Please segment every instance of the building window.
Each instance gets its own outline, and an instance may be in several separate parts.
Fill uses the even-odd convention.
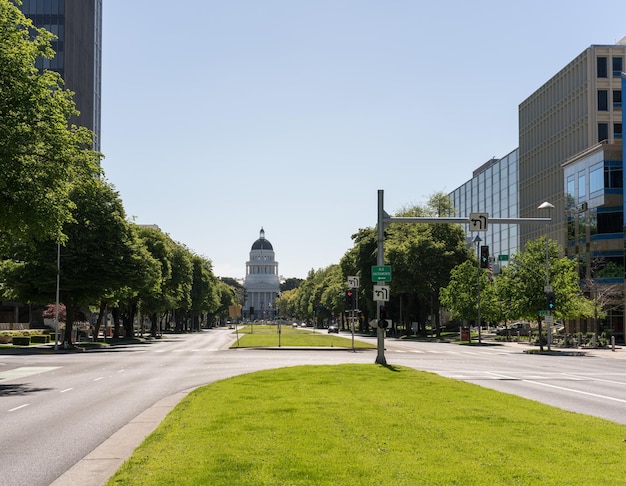
[[[614,90],[613,93],[613,107],[616,109],[621,109],[622,105],[622,94],[621,90]]]
[[[614,57],[612,58],[613,70],[613,76],[616,77],[620,77],[623,70],[623,58],[619,57]]]
[[[600,78],[607,78],[608,76],[607,63],[607,58],[605,57],[598,57],[597,60],[597,77]]]
[[[585,201],[586,199],[586,175],[584,170],[578,173],[578,202],[580,203]]]
[[[590,193],[590,197],[592,198],[600,194],[604,187],[604,165],[601,161],[600,163],[596,164],[590,168],[589,177]]]
[[[567,177],[567,207],[572,207],[575,203],[575,179],[573,175]]]
[[[602,212],[597,214],[597,230],[598,234],[619,233],[623,231],[623,227],[622,212]]]
[[[601,142],[605,140],[608,140],[608,123],[598,123],[598,142]]]
[[[608,111],[608,91],[606,90],[598,90],[597,97],[597,107],[598,111]]]
[[[622,123],[615,123],[614,126],[614,138],[617,139],[622,139]]]
[[[605,183],[604,181],[605,188],[623,188],[623,172],[621,167],[607,166],[605,169]]]

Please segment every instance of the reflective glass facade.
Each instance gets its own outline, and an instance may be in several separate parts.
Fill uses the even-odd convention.
[[[90,129],[97,134],[95,150],[99,150],[101,109],[101,52],[102,0],[24,0],[20,10],[37,25],[53,33],[58,38],[51,44],[57,55],[52,59],[39,59],[37,66],[41,69],[47,69],[57,71],[64,80],[66,87],[75,92],[74,100],[80,113],[76,123]]]
[[[488,213],[490,218],[519,218],[518,173],[518,151],[517,149],[500,159],[494,159],[488,162],[475,171],[472,179],[453,191],[450,195],[455,212],[457,217],[465,217],[474,212]],[[493,270],[497,273],[501,264],[505,264],[504,255],[510,255],[519,249],[519,229],[517,225],[489,224],[487,231],[479,234],[482,240],[481,245],[488,245],[493,262]]]

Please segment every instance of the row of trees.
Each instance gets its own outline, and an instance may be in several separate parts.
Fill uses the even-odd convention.
[[[448,283],[451,270],[463,262],[473,257],[466,245],[464,232],[459,225],[434,225],[420,224],[414,225],[392,224],[385,230],[385,262],[393,267],[393,278],[391,284],[391,298],[388,307],[394,321],[406,324],[417,322],[422,330],[430,319],[432,325],[439,327],[439,291]],[[376,303],[372,298],[374,285],[371,278],[371,268],[376,265],[377,245],[376,228],[365,228],[358,231],[353,237],[354,245],[342,258],[339,264],[317,271],[311,271],[306,279],[298,289],[281,295],[281,315],[286,311],[299,318],[308,318],[314,314],[319,321],[333,317],[343,319],[345,308],[344,295],[348,275],[360,275],[361,286],[357,291],[361,330],[365,328],[367,322],[376,315]],[[432,195],[425,205],[417,205],[402,209],[396,216],[408,217],[449,216],[454,212],[449,199],[443,192]]]
[[[518,319],[538,321],[540,330],[546,305],[546,239],[542,238],[528,242],[524,251],[516,253],[500,275],[495,276],[487,269],[479,268],[475,252],[460,225],[438,224],[391,224],[385,231],[385,262],[392,266],[391,297],[387,307],[388,314],[409,333],[416,322],[420,333],[429,324],[439,335],[442,310],[455,322],[476,322],[480,303],[481,322],[497,323]],[[372,298],[371,266],[376,265],[377,241],[375,228],[365,228],[353,235],[354,245],[342,258],[340,264],[309,273],[307,278],[299,288],[281,296],[281,308],[300,318],[315,316],[319,320],[342,317],[346,309],[343,297],[346,287],[347,275],[361,275],[361,287],[357,289],[362,327],[376,315],[376,303]],[[615,298],[615,290],[588,280],[584,282],[585,289],[581,289],[575,261],[562,256],[564,250],[554,241],[548,241],[548,263],[550,282],[556,298],[557,308],[552,314],[558,319],[595,318],[596,323],[606,315],[606,308]],[[452,216],[453,210],[447,194],[435,193],[425,205],[402,209],[396,216],[415,217]]]
[[[71,91],[66,90],[58,73],[48,71],[41,72],[34,66],[37,58],[51,58],[55,55],[51,47],[52,34],[36,27],[8,0],[0,0],[0,208],[0,299],[29,303],[46,304],[55,301],[58,275],[61,301],[66,307],[66,329],[71,331],[74,320],[98,308],[98,328],[105,314],[112,313],[116,328],[123,324],[127,335],[133,335],[133,322],[138,313],[151,317],[153,334],[162,317],[175,322],[178,329],[197,328],[201,319],[211,319],[226,312],[230,304],[241,303],[241,293],[214,276],[210,260],[194,253],[156,228],[139,226],[127,220],[119,194],[104,178],[100,166],[101,154],[94,150],[95,133],[71,123],[78,115]],[[65,341],[71,344],[72,332],[65,332]]]

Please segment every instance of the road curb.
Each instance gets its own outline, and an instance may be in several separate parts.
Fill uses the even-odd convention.
[[[175,406],[193,390],[186,390],[162,399],[140,414],[102,443],[86,456],[52,483],[51,486],[74,486],[78,484],[82,486],[103,486],[108,480],[133,453],[146,437],[151,434]]]

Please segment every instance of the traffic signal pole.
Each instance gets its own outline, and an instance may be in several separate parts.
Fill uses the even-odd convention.
[[[378,190],[378,214],[377,237],[377,266],[384,266],[384,226],[393,223],[416,224],[470,224],[475,222],[468,217],[392,217],[385,213],[384,208],[384,190]],[[524,224],[551,223],[553,219],[549,218],[489,218],[489,223],[494,224]],[[386,360],[384,354],[384,337],[385,329],[381,329],[379,325],[377,328],[377,337],[378,349],[376,363],[386,365]],[[478,231],[486,231],[487,225],[487,216],[485,212],[484,219],[484,227]],[[380,321],[380,306],[377,306],[377,321]],[[546,289],[549,285],[549,276],[546,272]],[[546,232],[546,262],[548,262],[547,257],[547,229]],[[376,285],[384,285],[384,282],[376,282]],[[488,260],[488,246],[487,248],[487,262]]]
[[[377,266],[384,266],[384,206],[383,204],[384,194],[383,190],[378,190],[378,214],[377,237]],[[378,364],[387,365],[384,353],[384,344],[385,330],[377,326],[377,355],[375,363]],[[380,320],[380,306],[377,306],[377,320]],[[381,283],[377,282],[376,285],[382,285]]]

